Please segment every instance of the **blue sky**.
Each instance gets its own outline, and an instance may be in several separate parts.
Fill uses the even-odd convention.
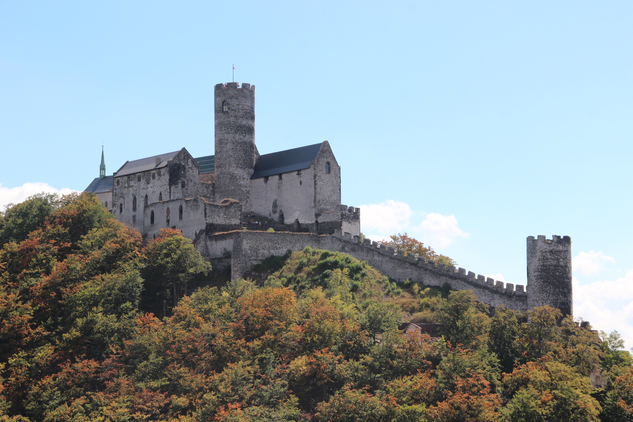
[[[0,3],[0,207],[42,190],[83,190],[98,173],[101,148],[104,144],[108,175],[130,160],[186,148],[195,156],[213,154],[213,85],[231,80],[231,66],[235,64],[235,81],[256,84],[256,141],[261,154],[329,140],[343,171],[343,203],[362,207],[362,231],[372,240],[405,231],[455,259],[462,268],[522,285],[526,280],[526,236],[571,235],[574,259],[575,315],[590,321],[596,329],[621,331],[629,349],[633,344],[633,227],[630,223],[632,206],[633,70],[633,2],[546,1],[238,2],[83,1],[29,2],[7,0]]]

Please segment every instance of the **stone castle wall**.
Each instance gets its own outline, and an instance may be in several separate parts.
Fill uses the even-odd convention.
[[[473,290],[480,301],[495,307],[502,305],[523,312],[528,309],[528,294],[523,286],[494,280],[462,269],[458,269],[408,255],[367,239],[362,243],[360,237],[347,234],[341,237],[340,233],[333,236],[304,233],[239,231],[201,237],[195,245],[204,256],[217,258],[230,256],[232,280],[241,277],[254,265],[272,255],[282,256],[287,250],[298,251],[308,246],[315,248],[347,253],[360,260],[364,260],[379,271],[391,278],[401,282],[408,279],[429,286],[441,286],[448,283],[453,290]]]

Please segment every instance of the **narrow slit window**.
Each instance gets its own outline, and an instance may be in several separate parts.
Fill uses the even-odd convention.
[[[326,174],[330,174],[331,170],[331,167],[330,162],[326,162],[325,166],[325,170]]]

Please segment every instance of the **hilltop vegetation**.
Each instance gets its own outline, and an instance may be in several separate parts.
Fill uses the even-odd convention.
[[[93,196],[39,196],[9,209],[0,220],[0,420],[66,421],[153,420],[208,421],[620,421],[633,419],[633,368],[616,332],[601,338],[550,308],[539,308],[525,315],[501,307],[492,312],[469,292],[429,289],[414,283],[396,284],[366,264],[344,254],[309,249],[268,260],[254,271],[269,274],[260,281],[240,280],[218,287],[203,286],[188,297],[185,293],[211,269],[189,241],[172,230],[163,231],[160,237],[144,245],[138,233],[117,222]],[[440,324],[436,338],[416,331],[406,334],[397,328],[404,321],[435,322]],[[589,376],[601,372],[607,387],[593,390]]]

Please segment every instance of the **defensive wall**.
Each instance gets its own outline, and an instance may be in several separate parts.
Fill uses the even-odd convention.
[[[544,305],[556,306],[561,303],[571,303],[571,290],[550,289],[548,294],[544,295],[538,283],[558,284],[558,281],[540,279],[535,286],[529,277],[527,286],[494,280],[467,270],[427,260],[410,254],[406,256],[403,251],[397,250],[375,241],[337,232],[333,235],[320,235],[312,233],[273,232],[253,231],[234,231],[203,236],[196,239],[195,245],[203,255],[210,258],[213,263],[222,267],[231,266],[231,278],[236,279],[244,275],[252,266],[273,255],[281,256],[288,251],[299,251],[308,246],[314,248],[346,253],[357,259],[366,261],[380,272],[395,280],[402,282],[408,279],[429,286],[441,286],[446,283],[454,290],[472,290],[481,302],[496,307],[501,305],[522,312]],[[539,244],[561,246],[562,242],[567,245],[572,244],[568,237],[554,236],[553,240],[546,240],[543,235],[536,240]],[[562,311],[571,315],[571,307]],[[541,256],[547,256],[546,251],[542,251]]]

